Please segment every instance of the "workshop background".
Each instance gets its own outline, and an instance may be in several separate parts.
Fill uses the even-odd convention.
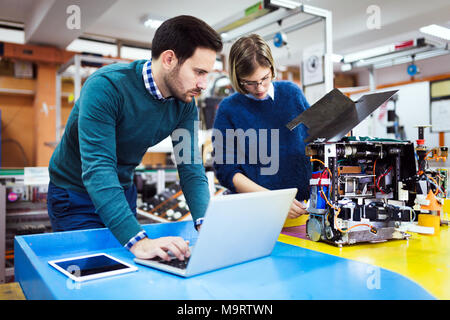
[[[280,241],[342,257],[379,265],[414,279],[436,298],[450,299],[448,270],[450,264],[447,238],[448,218],[448,146],[450,142],[450,2],[446,0],[357,0],[258,1],[254,0],[193,0],[189,1],[169,0],[76,0],[0,0],[0,222],[0,283],[7,284],[7,298],[23,297],[14,272],[14,236],[51,233],[46,204],[48,176],[47,167],[54,148],[61,138],[67,119],[86,79],[100,67],[112,63],[151,58],[151,40],[157,27],[166,19],[183,14],[192,15],[204,20],[220,33],[224,42],[224,49],[217,59],[206,90],[196,99],[201,123],[199,140],[212,196],[228,193],[214,176],[211,136],[212,125],[219,102],[234,92],[228,77],[228,55],[232,42],[244,34],[258,33],[270,44],[277,69],[276,79],[293,81],[300,87],[311,106],[335,88],[354,101],[366,94],[391,90],[399,90],[351,131],[351,135],[410,141],[415,147],[425,146],[427,166],[439,176],[431,188],[437,197],[437,213],[447,225],[441,225],[438,244],[425,235],[421,236],[427,244],[439,247],[434,257],[445,276],[441,282],[426,278],[417,267],[394,258],[397,254],[390,243],[371,255],[358,248],[344,253],[333,246],[318,243],[298,236],[299,229],[285,229]],[[180,187],[170,137],[149,149],[135,173],[135,182],[138,189],[138,219],[143,224],[156,224],[190,220],[190,215]],[[293,228],[304,225],[308,217],[303,217],[298,223],[284,226]],[[420,159],[417,153],[412,162]]]

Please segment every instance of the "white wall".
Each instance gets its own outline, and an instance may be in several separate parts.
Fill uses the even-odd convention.
[[[406,85],[379,90],[379,92],[383,91],[400,90],[397,92],[398,98],[396,108],[396,112],[399,117],[399,124],[405,127],[406,139],[414,142],[418,137],[418,129],[414,126],[430,124],[430,101],[429,82],[418,82]],[[353,130],[353,135],[358,136],[371,136],[383,138],[394,138],[393,135],[387,134],[386,130],[387,122],[387,112],[383,116],[384,110],[382,106],[373,113],[373,117],[368,117]],[[439,146],[439,133],[435,133],[431,132],[430,128],[426,128],[424,132],[425,140],[425,145],[430,148]],[[445,134],[445,145],[450,146],[450,131]],[[363,94],[356,94],[351,96],[352,100],[356,101]],[[450,164],[450,160],[445,163],[439,162],[439,166],[443,166],[448,167]],[[389,102],[386,109],[393,109],[393,102]]]

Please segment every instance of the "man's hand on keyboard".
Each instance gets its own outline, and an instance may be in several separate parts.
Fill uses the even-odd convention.
[[[130,251],[138,258],[143,259],[151,259],[159,256],[162,260],[170,261],[170,256],[167,251],[171,251],[177,259],[182,260],[190,256],[189,242],[180,237],[160,237],[162,238],[153,239],[145,238],[139,241],[131,247]]]

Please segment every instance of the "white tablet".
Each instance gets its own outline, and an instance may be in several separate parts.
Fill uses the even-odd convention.
[[[138,268],[122,261],[107,254],[103,253],[74,257],[64,259],[54,260],[48,262],[51,266],[55,268],[71,279],[78,282],[100,278],[130,272],[137,271]]]

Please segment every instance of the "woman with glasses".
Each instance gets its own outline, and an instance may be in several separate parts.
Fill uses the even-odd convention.
[[[309,198],[309,180],[311,176],[310,160],[305,154],[305,146],[303,139],[307,136],[305,128],[302,124],[291,131],[285,125],[310,107],[301,90],[295,83],[287,81],[273,81],[275,77],[275,69],[270,47],[259,35],[253,34],[238,39],[231,48],[229,58],[229,76],[236,93],[222,100],[218,108],[214,124],[213,139],[215,157],[214,168],[219,182],[234,193],[252,192],[296,187],[298,192],[287,217],[293,220],[306,212],[306,208],[302,201]]]

